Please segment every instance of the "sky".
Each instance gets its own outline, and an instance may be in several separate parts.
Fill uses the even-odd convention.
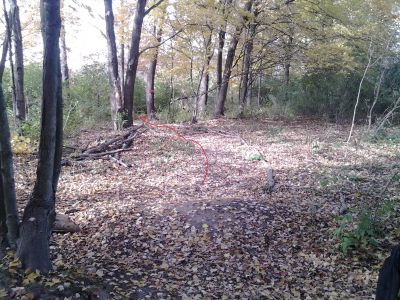
[[[106,38],[102,35],[101,30],[105,31],[105,22],[99,16],[104,16],[104,8],[103,1],[97,0],[86,0],[84,3],[92,8],[94,17],[89,14],[87,10],[74,6],[76,10],[71,9],[70,4],[72,0],[65,0],[65,12],[67,20],[65,24],[66,36],[66,40],[68,51],[68,63],[69,67],[72,71],[76,71],[85,64],[92,61],[105,62],[107,58],[107,47]],[[38,28],[34,29],[31,28],[34,22],[31,16],[21,9],[20,17],[22,24],[27,24],[23,31],[25,52],[24,54],[28,62],[30,61],[41,62],[43,53],[43,46],[40,33],[38,32]]]

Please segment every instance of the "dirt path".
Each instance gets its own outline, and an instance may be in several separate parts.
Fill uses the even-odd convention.
[[[154,299],[346,299],[370,299],[374,292],[378,268],[390,245],[378,250],[346,256],[340,253],[334,235],[341,194],[345,196],[350,207],[355,207],[373,200],[395,169],[399,169],[399,144],[383,145],[360,142],[349,145],[344,144],[347,128],[303,121],[286,123],[268,120],[262,121],[223,121],[206,122],[195,126],[176,126],[179,131],[201,143],[209,155],[209,174],[206,184],[202,185],[204,161],[199,149],[162,130],[146,130],[134,144],[134,151],[123,154],[122,160],[135,166],[127,169],[107,161],[86,161],[64,168],[59,190],[57,208],[60,213],[75,210],[69,215],[84,229],[80,234],[55,235],[51,242],[55,268],[62,282],[69,282],[59,294],[73,297],[84,295],[85,277],[102,284],[111,294],[113,299],[141,299],[147,297]],[[276,191],[270,194],[263,191],[266,181],[266,166],[259,161],[259,151],[275,171]],[[95,134],[87,131],[75,140],[82,142],[103,138],[110,133]],[[399,183],[395,182],[387,191],[389,196],[399,195]],[[23,179],[33,178],[33,167],[17,174]],[[30,188],[20,184],[19,194],[22,198]]]

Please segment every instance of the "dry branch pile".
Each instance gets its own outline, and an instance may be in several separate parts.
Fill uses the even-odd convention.
[[[139,133],[139,129],[143,127],[143,125],[139,125],[132,128],[127,132],[122,135],[117,136],[111,139],[112,140],[105,141],[97,145],[91,147],[85,150],[82,150],[80,154],[71,157],[75,160],[93,160],[107,157],[108,158],[114,160],[124,166],[128,166],[120,161],[115,155],[123,152],[130,151],[133,142]]]

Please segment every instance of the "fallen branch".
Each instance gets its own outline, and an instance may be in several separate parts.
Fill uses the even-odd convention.
[[[88,159],[93,160],[102,158],[105,156],[111,156],[123,152],[132,150],[129,148],[138,134],[138,130],[144,125],[138,125],[130,130],[130,131],[120,136],[115,137],[108,141],[106,141],[98,145],[89,148],[84,151],[78,155],[72,156],[72,158],[78,161]],[[126,164],[120,164],[126,166]]]

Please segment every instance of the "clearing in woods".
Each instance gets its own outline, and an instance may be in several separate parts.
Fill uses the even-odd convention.
[[[349,126],[320,123],[310,120],[286,121],[262,120],[256,121],[218,120],[192,125],[172,125],[184,135],[201,143],[209,157],[209,172],[207,181],[203,186],[204,160],[198,147],[183,141],[166,130],[142,127],[132,146],[132,151],[121,153],[120,160],[133,167],[125,167],[111,160],[91,160],[75,161],[64,167],[57,195],[57,211],[68,215],[82,228],[82,232],[71,234],[54,234],[50,241],[55,271],[49,277],[34,279],[46,287],[49,298],[85,295],[88,286],[99,286],[111,294],[112,299],[170,298],[195,299],[225,299],[237,297],[255,299],[325,299],[370,298],[374,293],[379,268],[392,245],[400,241],[398,232],[394,232],[375,248],[364,248],[345,256],[338,249],[339,241],[333,236],[338,225],[336,220],[343,196],[350,209],[373,205],[395,170],[400,170],[399,143],[373,143],[362,140],[358,131],[352,143],[345,144]],[[36,161],[28,157],[16,157],[18,199],[26,199],[33,183]],[[77,137],[67,140],[66,144],[81,149],[111,138],[114,132],[82,131]],[[267,170],[261,156],[274,170],[276,184],[273,193],[265,192]],[[385,197],[392,198],[399,195],[399,181],[393,181],[385,191]],[[388,226],[397,227],[398,218],[392,217]]]

